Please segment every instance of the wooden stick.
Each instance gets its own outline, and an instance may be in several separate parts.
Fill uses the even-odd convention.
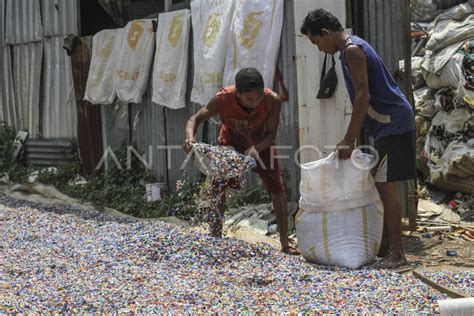
[[[445,294],[453,298],[466,298],[471,297],[463,293],[457,291],[443,286],[437,283],[431,279],[425,276],[420,272],[417,271],[417,270],[413,270],[413,275],[428,285]]]

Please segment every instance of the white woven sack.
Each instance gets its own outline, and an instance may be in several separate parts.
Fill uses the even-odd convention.
[[[114,81],[114,75],[121,45],[123,29],[113,29],[111,30],[104,30],[99,32],[93,37],[92,54],[92,58],[86,85],[84,100],[86,100],[93,104],[112,104],[116,97],[116,93]]]
[[[280,46],[280,41],[283,22],[284,8],[284,0],[253,0],[251,1],[238,1],[235,6],[231,29],[229,35],[227,50],[226,63],[224,71],[224,85],[231,85],[235,83],[235,75],[240,69],[248,67],[253,67],[259,70],[263,76],[265,87],[273,87],[273,83],[278,53]]]
[[[145,92],[148,86],[148,80],[155,47],[155,34],[153,31],[152,19],[143,19],[141,20],[134,20],[128,23],[124,29],[121,46],[115,74],[115,84],[117,96],[120,101],[130,103],[140,103]]]
[[[156,35],[156,42],[157,46],[153,71],[153,88],[152,101],[158,104],[166,106],[173,109],[183,108],[185,105],[185,98],[187,78],[188,62],[188,53],[190,26],[190,10],[186,9],[165,13],[159,14],[158,25]]]
[[[296,229],[299,248],[304,258],[311,262],[323,265],[332,265],[354,269],[370,263],[375,259],[381,242],[383,227],[383,207],[381,201],[379,200],[375,203],[365,206],[347,210],[332,211],[328,212],[324,211],[319,212],[300,209],[296,216]]]
[[[299,204],[301,208],[308,210],[321,210],[330,211],[345,210],[368,205],[375,202],[379,198],[375,185],[371,170],[375,163],[375,157],[371,155],[365,154],[358,150],[354,150],[351,159],[347,160],[341,160],[336,157],[335,151],[326,158],[311,162],[301,165],[300,199]]]
[[[235,0],[192,0],[191,5],[192,23],[193,31],[194,75],[193,86],[191,94],[191,101],[205,106],[210,100],[223,85],[223,77],[229,31],[231,23],[234,5]]]

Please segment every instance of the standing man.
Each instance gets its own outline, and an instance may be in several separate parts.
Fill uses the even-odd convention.
[[[410,104],[378,55],[368,43],[359,37],[345,33],[338,19],[329,12],[319,9],[308,13],[302,24],[300,31],[321,51],[328,54],[340,53],[340,59],[347,90],[353,107],[350,123],[343,140],[338,143],[336,148],[339,159],[349,159],[354,148],[356,139],[360,132],[362,125],[367,133],[375,139],[375,147],[379,155],[379,160],[373,171],[377,188],[384,207],[384,234],[387,238],[379,250],[379,256],[385,257],[375,265],[380,268],[394,268],[407,263],[402,247],[401,228],[401,205],[397,195],[396,182],[415,178],[416,172],[415,133],[414,114]]]
[[[296,249],[290,246],[288,241],[287,202],[284,186],[276,157],[276,151],[273,147],[277,133],[281,103],[279,96],[270,89],[264,89],[263,79],[259,71],[254,68],[244,68],[238,72],[235,78],[235,85],[222,88],[210,102],[191,117],[187,122],[185,130],[185,140],[182,148],[189,154],[195,141],[194,136],[198,127],[201,123],[219,113],[221,124],[220,133],[218,141],[219,145],[230,146],[239,152],[253,156],[257,161],[257,166],[253,171],[259,174],[265,187],[271,195],[279,232],[282,252],[293,255],[300,254]],[[211,235],[218,237],[222,235],[222,230],[224,215],[226,209],[225,192],[228,187],[238,188],[238,179],[232,179],[225,183],[212,182],[213,201],[218,201],[214,208],[219,219],[211,228]]]

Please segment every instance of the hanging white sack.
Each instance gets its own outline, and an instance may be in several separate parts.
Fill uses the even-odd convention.
[[[299,204],[300,210],[296,217],[296,229],[298,240],[298,244],[303,256],[309,261],[325,265],[334,265],[355,269],[374,260],[382,237],[383,221],[383,208],[370,170],[375,163],[375,158],[356,150],[353,154],[351,160],[339,160],[334,153],[324,159],[302,165],[300,188],[301,196]]]
[[[284,5],[283,0],[256,0],[252,1],[240,1],[236,3],[227,50],[226,63],[224,73],[224,85],[231,85],[235,83],[235,75],[240,69],[248,67],[253,67],[259,70],[263,76],[265,87],[273,87],[273,83],[276,64],[279,48],[283,21]]]
[[[122,40],[123,29],[114,29],[110,30],[104,30],[94,35],[92,49],[92,58],[86,85],[84,100],[86,100],[93,104],[112,104],[116,98],[116,94],[114,82],[114,75]]]
[[[191,1],[192,26],[193,26],[194,77],[191,95],[191,101],[205,106],[209,101],[219,90],[223,85],[223,78],[228,38],[232,17],[234,4],[235,0],[201,0],[201,1]]]
[[[129,103],[140,103],[148,85],[148,80],[155,47],[155,35],[153,31],[152,19],[143,19],[141,20],[134,20],[128,23],[124,29],[122,40],[122,45],[119,54],[115,75],[115,83],[118,100]]]
[[[185,98],[187,77],[189,37],[190,29],[190,10],[185,9],[168,13],[163,13],[159,15],[156,40],[157,46],[153,71],[153,88],[152,101],[158,104],[166,106],[174,109],[185,107]]]

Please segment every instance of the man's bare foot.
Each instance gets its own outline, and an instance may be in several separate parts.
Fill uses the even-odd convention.
[[[392,269],[400,267],[408,264],[408,262],[404,255],[400,255],[388,254],[387,256],[380,260],[374,263],[371,267],[375,269]]]
[[[300,253],[298,249],[291,246],[287,246],[283,248],[282,249],[281,251],[286,254],[291,255],[300,255]]]

